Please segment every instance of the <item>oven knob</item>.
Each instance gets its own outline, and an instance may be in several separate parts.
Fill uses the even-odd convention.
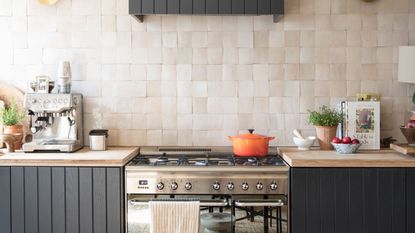
[[[220,183],[216,181],[213,185],[214,186],[212,186],[214,190],[219,190],[220,188]]]
[[[272,182],[270,185],[270,189],[272,190],[276,190],[278,188],[278,184],[276,182]]]
[[[263,184],[259,182],[256,184],[256,189],[258,190],[262,190],[263,188]]]
[[[159,182],[156,186],[158,190],[163,190],[164,188],[164,184],[161,182]]]
[[[191,190],[192,188],[192,184],[189,182],[187,182],[184,187],[185,187],[186,190]]]
[[[248,183],[245,182],[241,184],[243,185],[241,186],[244,191],[248,190],[249,188],[249,187]]]
[[[176,182],[172,182],[174,183],[171,183],[171,188],[172,190],[176,190],[178,188],[178,184]]]
[[[234,183],[230,182],[227,184],[227,189],[230,191],[234,190]]]

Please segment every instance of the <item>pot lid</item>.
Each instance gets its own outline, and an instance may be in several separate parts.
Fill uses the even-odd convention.
[[[235,137],[235,138],[248,139],[267,139],[271,137],[263,135],[258,134],[254,134],[254,129],[248,129],[249,133],[247,134],[240,134],[236,136]]]

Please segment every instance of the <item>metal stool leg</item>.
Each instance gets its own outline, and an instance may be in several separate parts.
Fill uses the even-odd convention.
[[[268,218],[269,220],[268,215],[268,208],[269,207],[265,206],[263,211],[264,215],[264,233],[269,233],[269,227]]]

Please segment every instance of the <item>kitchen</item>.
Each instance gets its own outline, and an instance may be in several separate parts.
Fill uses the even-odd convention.
[[[377,141],[391,137],[401,144],[407,141],[399,128],[408,122],[408,111],[413,109],[411,98],[415,90],[414,81],[402,81],[399,76],[400,46],[415,46],[415,0],[287,0],[283,1],[221,0],[171,0],[167,1],[123,0],[0,0],[0,98],[16,96],[17,103],[25,98],[23,93],[33,93],[31,83],[43,80],[56,83],[52,93],[60,92],[64,61],[70,61],[70,92],[82,94],[82,114],[69,113],[70,122],[83,128],[69,128],[83,136],[84,148],[71,154],[6,153],[0,156],[0,183],[4,189],[0,189],[0,232],[128,232],[128,197],[133,196],[125,183],[131,171],[140,172],[145,169],[134,168],[127,165],[141,149],[150,147],[221,148],[231,151],[233,143],[227,137],[246,134],[248,129],[255,129],[254,134],[270,135],[270,152],[281,154],[287,165],[284,169],[275,165],[259,169],[236,167],[228,169],[236,174],[242,173],[265,174],[263,184],[271,184],[279,170],[284,170],[288,188],[280,194],[288,195],[288,199],[274,197],[283,203],[281,221],[276,221],[278,206],[271,206],[269,232],[277,232],[280,223],[284,232],[415,232],[410,220],[414,204],[410,201],[412,157],[385,149],[366,151],[362,148],[354,155],[345,157],[334,152],[319,151],[317,146],[309,152],[294,153],[293,129],[299,129],[305,137],[317,135],[315,127],[309,123],[309,111],[317,110],[324,105],[337,109],[342,101],[356,101],[358,93],[378,93],[380,126]],[[108,129],[108,151],[89,151],[89,132],[94,129]],[[264,231],[264,212],[252,218],[237,222],[236,229],[240,232],[257,224],[256,232]],[[228,173],[218,174],[222,180],[219,196],[227,196]],[[217,213],[220,208],[202,205],[203,213]],[[359,194],[353,188],[369,188],[362,193],[363,199],[345,194]],[[237,210],[238,218],[255,212]],[[4,92],[2,87],[15,87],[19,92]],[[371,163],[365,156],[367,152],[377,158]],[[395,201],[380,205],[388,196]],[[178,10],[165,14],[178,4]],[[226,214],[231,211],[228,205],[223,208]],[[250,192],[257,183],[256,179],[250,186]],[[194,176],[199,172],[184,171]],[[238,187],[243,182],[235,178]],[[364,183],[352,183],[353,178]],[[332,162],[341,158],[340,164]],[[30,132],[28,125],[24,132]]]

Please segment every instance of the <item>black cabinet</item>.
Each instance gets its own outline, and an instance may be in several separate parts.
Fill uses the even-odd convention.
[[[123,168],[99,168],[77,167],[0,167],[0,233],[124,233]]]
[[[369,233],[373,232],[380,233],[394,232],[407,233],[415,232],[415,202],[413,196],[415,192],[415,169],[409,168],[292,168],[290,178],[290,223],[291,233]]]
[[[143,19],[143,15],[154,14],[175,14],[216,15],[274,15],[274,21],[276,21],[279,15],[284,14],[284,0],[129,0],[129,13],[138,18],[141,22]]]

